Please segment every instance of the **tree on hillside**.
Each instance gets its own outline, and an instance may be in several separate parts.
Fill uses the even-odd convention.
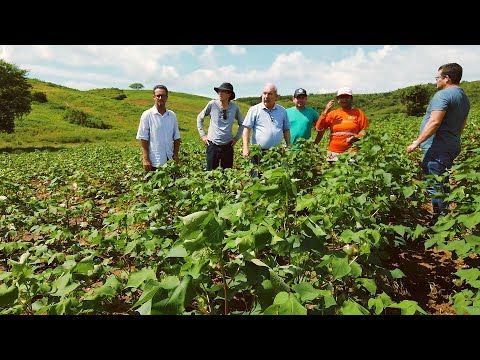
[[[403,90],[401,94],[401,103],[406,106],[406,112],[408,116],[420,116],[424,115],[427,106],[431,96],[431,92],[428,86],[424,85],[415,85],[417,86],[410,87]]]
[[[13,133],[14,131],[14,119],[29,114],[31,110],[31,104],[32,100],[30,90],[31,86],[27,81],[26,76],[29,71],[20,69],[15,65],[8,63],[0,58],[0,132]]]
[[[136,90],[139,90],[144,88],[144,85],[140,83],[134,83],[129,86],[129,87]]]

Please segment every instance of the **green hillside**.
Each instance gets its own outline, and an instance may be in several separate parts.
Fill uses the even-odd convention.
[[[18,151],[36,149],[54,149],[89,143],[102,143],[107,142],[114,145],[138,145],[135,137],[141,113],[153,105],[152,90],[138,90],[98,89],[82,91],[35,79],[27,79],[32,86],[32,93],[43,92],[47,97],[47,103],[33,102],[31,114],[15,121],[15,132],[11,134],[0,133],[0,151]],[[167,106],[177,114],[182,140],[198,139],[196,124],[196,118],[210,98],[170,91]],[[359,94],[354,96],[354,105],[365,111],[371,123],[380,120],[387,120],[396,114],[405,112],[400,100],[400,95],[404,88],[390,92],[375,94]],[[89,128],[69,123],[64,117],[68,109],[80,110],[89,116],[110,126],[110,129]],[[480,80],[461,83],[472,102],[472,109],[479,109]],[[328,101],[335,96],[331,94],[310,94],[308,105],[321,112]],[[236,99],[244,116],[250,106],[260,101],[260,96]],[[282,95],[277,102],[286,107],[292,106],[291,95]],[[432,83],[432,93],[436,90]],[[213,92],[212,98],[216,98]],[[208,126],[208,118],[205,125]]]

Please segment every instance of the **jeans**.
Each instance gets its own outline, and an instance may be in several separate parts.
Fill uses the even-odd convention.
[[[207,171],[209,171],[217,168],[220,166],[223,168],[232,168],[234,156],[233,147],[231,142],[227,144],[223,145],[217,145],[209,141],[206,149],[206,153]]]
[[[431,201],[434,217],[438,217],[440,215],[447,215],[449,208],[449,203],[443,200],[443,197],[450,192],[449,183],[449,171],[451,168],[456,157],[458,156],[459,152],[447,152],[439,153],[433,152],[429,149],[423,156],[422,165],[422,171],[424,175],[444,175],[443,183],[432,178],[425,179],[426,189],[431,195]]]

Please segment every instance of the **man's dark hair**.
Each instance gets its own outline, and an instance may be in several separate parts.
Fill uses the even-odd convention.
[[[448,75],[451,80],[453,84],[459,84],[461,80],[463,72],[462,68],[459,64],[455,63],[448,63],[443,65],[442,65],[437,69],[442,72],[440,73],[443,75]]]
[[[166,86],[162,85],[156,85],[153,89],[153,93],[155,96],[155,90],[158,89],[162,89],[166,91],[166,95],[168,96],[168,90]]]

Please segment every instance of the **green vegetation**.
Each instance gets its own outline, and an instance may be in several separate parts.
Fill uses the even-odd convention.
[[[40,149],[49,147],[62,148],[87,143],[108,143],[119,146],[128,145],[138,146],[136,135],[140,114],[153,105],[152,90],[121,90],[113,88],[81,91],[34,79],[27,79],[33,93],[44,94],[48,101],[34,101],[31,105],[31,112],[15,121],[16,132],[10,134],[0,133],[0,151],[21,151],[25,149],[36,148]],[[411,87],[390,92],[377,94],[359,94],[354,96],[354,105],[365,111],[371,124],[382,120],[404,119],[408,109],[402,103],[402,94],[416,87]],[[167,106],[177,114],[182,140],[198,140],[198,132],[196,126],[196,117],[211,98],[170,91]],[[67,109],[78,110],[105,124],[108,129],[86,128],[80,125],[73,125],[63,118]],[[462,82],[462,86],[472,101],[472,109],[479,109],[480,81]],[[320,112],[324,110],[325,104],[336,94],[310,94],[308,105]],[[249,98],[239,98],[235,100],[244,115],[250,106],[259,102],[261,97],[251,97]],[[291,96],[280,96],[278,103],[286,107],[292,106]],[[435,85],[429,84],[423,86],[429,90],[430,97],[435,91]],[[406,117],[406,121],[413,121],[417,117]],[[209,126],[207,117],[205,125]]]
[[[367,135],[356,144],[359,154],[348,153],[336,164],[325,164],[326,146],[314,146],[312,140],[301,141],[299,151],[276,148],[266,154],[259,169],[263,174],[261,179],[250,177],[251,163],[236,152],[234,169],[205,171],[204,147],[198,139],[186,140],[180,149],[180,164],[170,161],[154,172],[144,175],[139,147],[93,144],[55,151],[37,151],[14,154],[0,152],[0,314],[240,314],[284,314],[305,315],[340,314],[431,314],[435,311],[422,291],[402,291],[412,275],[394,255],[407,247],[417,246],[452,252],[462,269],[455,271],[432,271],[432,278],[423,278],[419,286],[447,284],[438,289],[438,301],[444,300],[456,314],[479,314],[480,196],[480,150],[476,140],[480,135],[480,113],[473,111],[464,134],[464,148],[451,174],[452,192],[448,199],[456,205],[448,216],[440,218],[432,227],[428,222],[428,212],[423,206],[430,199],[420,179],[420,151],[407,155],[405,148],[417,134],[419,121],[397,114],[395,119],[374,121]]]
[[[15,119],[19,118],[31,112],[31,86],[28,82],[26,76],[29,71],[20,69],[15,65],[8,63],[2,59],[0,59],[0,133],[13,133],[15,130]]]
[[[425,85],[419,85],[404,89],[401,95],[401,103],[406,106],[406,111],[407,115],[412,116],[422,116],[425,114],[430,98],[434,95],[431,93],[435,90]]]
[[[400,101],[402,90],[384,94],[355,95],[355,103],[367,112],[371,124],[367,135],[354,145],[359,153],[348,152],[335,164],[326,164],[326,137],[315,147],[312,139],[299,142],[300,150],[271,149],[256,170],[262,172],[262,179],[249,177],[253,164],[241,156],[240,145],[236,149],[234,168],[205,172],[205,150],[196,130],[196,116],[210,99],[171,91],[167,106],[177,113],[184,142],[180,149],[180,165],[171,160],[147,176],[143,171],[140,148],[135,136],[141,112],[154,105],[151,90],[125,90],[126,99],[116,100],[100,91],[85,92],[30,79],[34,91],[47,94],[48,102],[32,102],[32,113],[18,121],[15,133],[0,135],[0,314],[312,314],[427,314],[436,313],[425,294],[432,285],[444,284],[436,294],[457,314],[480,314],[480,235],[480,147],[480,114],[477,101],[479,82],[461,84],[471,97],[472,109],[462,140],[463,149],[451,173],[451,212],[433,224],[429,224],[428,199],[420,169],[421,151],[406,154],[405,148],[417,135],[421,117],[407,116]],[[459,266],[456,271],[431,272],[432,278],[422,278],[422,291],[404,291],[412,275],[400,262],[399,251],[414,246],[452,253]],[[69,111],[101,120],[113,128],[97,129],[69,123],[63,116]],[[309,103],[320,110],[333,94],[309,95]],[[240,108],[245,114],[250,103],[238,98]],[[291,96],[279,99],[283,106],[291,106]]]

